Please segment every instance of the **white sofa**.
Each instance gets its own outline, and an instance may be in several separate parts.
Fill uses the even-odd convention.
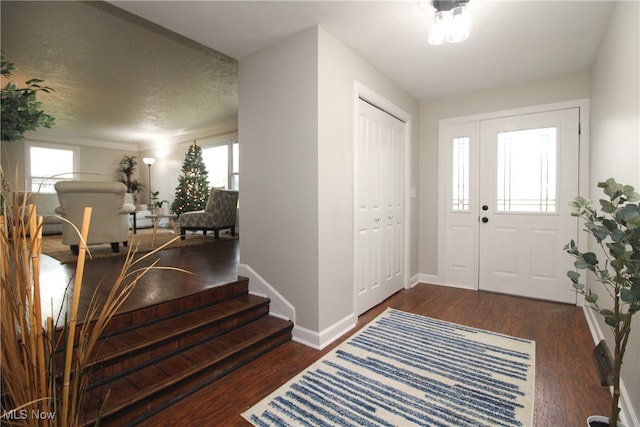
[[[147,228],[151,228],[153,225],[152,218],[145,218],[152,213],[148,208],[146,204],[139,204],[135,206],[135,211],[133,215],[130,215],[130,229],[134,231],[134,232],[138,229]],[[125,193],[125,203],[133,205],[134,203],[134,199],[131,193]]]
[[[136,208],[135,215],[136,229],[150,228],[153,226],[153,222],[151,218],[147,218],[147,216],[152,214],[150,210],[147,209],[147,205],[137,205]],[[132,219],[132,229],[133,227],[133,217]]]
[[[36,214],[39,216],[43,216],[43,226],[42,235],[61,234],[62,232],[62,221],[55,212],[55,208],[59,205],[57,193],[27,193],[26,205],[32,204],[36,206]],[[22,204],[26,193],[19,192],[17,202]]]
[[[126,186],[118,182],[79,181],[58,181],[55,186],[60,204],[54,211],[76,226],[79,231],[82,226],[84,207],[93,207],[87,239],[87,244],[110,243],[114,252],[119,252],[119,243],[126,245],[129,237],[129,214],[135,210],[135,205],[125,203]],[[69,224],[64,221],[63,226],[62,243],[71,247],[72,252],[77,254],[80,237],[75,229]]]

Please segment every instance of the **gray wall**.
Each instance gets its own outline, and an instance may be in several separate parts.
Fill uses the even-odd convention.
[[[323,29],[313,28],[250,56],[240,61],[239,133],[242,168],[241,215],[242,230],[241,249],[241,262],[250,266],[296,307],[297,326],[319,333],[353,314],[353,241],[354,107],[354,84],[358,81],[417,118],[418,103]],[[417,223],[413,222],[410,235],[417,235]],[[417,150],[417,128],[411,145]],[[417,263],[413,262],[410,270],[417,273]],[[417,253],[417,238],[411,245]]]
[[[622,183],[632,185],[639,191],[640,187],[640,2],[618,2],[614,10],[592,70],[591,97],[591,163],[590,167],[591,185],[591,199],[599,199],[602,195],[601,189],[597,189],[597,183],[611,177]],[[640,425],[640,315],[636,315],[622,370],[623,382],[628,394],[628,401],[635,406],[635,419],[627,419],[628,425]],[[610,348],[614,348],[608,327],[598,318],[600,326],[607,336]],[[600,297],[605,298],[607,294],[600,292]]]
[[[417,154],[419,105],[417,101],[367,63],[333,36],[321,28],[319,32],[319,137],[318,141],[319,187],[319,282],[320,330],[327,328],[341,318],[353,313],[354,277],[354,165],[355,105],[354,82],[364,85],[409,115],[413,119],[409,122],[411,139],[407,148],[413,154],[411,163],[406,165],[411,171],[409,187],[417,187]],[[410,214],[411,221],[407,224],[409,240],[409,268],[407,282],[418,273],[417,204],[414,199],[410,199],[411,204],[406,207]]]
[[[272,285],[296,307],[298,324],[313,331],[319,329],[318,282],[318,137],[317,92],[318,33],[313,29],[290,38],[241,60],[239,64],[239,132],[242,188],[240,194],[240,221],[242,225],[242,237],[240,241],[241,262],[248,265]]]
[[[577,73],[552,77],[546,79],[440,99],[422,102],[420,106],[420,137],[419,160],[420,183],[419,198],[419,228],[420,232],[419,251],[419,273],[437,276],[438,256],[438,177],[438,128],[440,120],[484,113],[589,98],[589,73],[585,71]]]
[[[29,141],[44,145],[48,143],[77,147],[79,159],[77,171],[79,174],[77,179],[101,181],[114,181],[116,177],[116,171],[123,155],[138,155],[138,146],[131,150],[120,148],[104,148],[99,146],[70,144],[64,141],[51,141],[43,142],[34,140],[32,136],[38,133],[32,133],[27,135],[27,139],[23,141],[8,142],[4,141],[0,143],[2,167],[5,174],[10,180],[13,187],[13,180],[14,172],[17,167],[19,174],[19,190],[24,190],[26,165],[25,154],[25,144]],[[121,146],[121,143],[117,143],[116,146]]]

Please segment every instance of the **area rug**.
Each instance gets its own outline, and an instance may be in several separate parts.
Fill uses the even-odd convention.
[[[247,420],[257,426],[532,426],[535,359],[535,342],[445,322],[389,308],[362,330],[330,352],[242,415]]]
[[[162,228],[158,230],[155,241],[155,245],[152,245],[152,229],[139,229],[136,234],[130,234],[130,239],[128,244],[136,248],[138,253],[144,253],[149,252],[176,238],[176,235],[169,229]],[[62,263],[70,263],[77,261],[77,256],[71,253],[69,246],[61,244],[62,235],[51,235],[42,237],[42,253],[56,259]],[[166,248],[175,248],[215,243],[221,241],[238,239],[238,233],[235,237],[221,231],[219,240],[215,240],[212,232],[204,236],[200,233],[187,233],[185,240],[177,239],[170,243]],[[90,245],[89,250],[90,256],[86,256],[86,260],[123,256],[127,254],[128,248],[120,245],[120,253],[114,253],[111,249],[110,243],[100,245]]]

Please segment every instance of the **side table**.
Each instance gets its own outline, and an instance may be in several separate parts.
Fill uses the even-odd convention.
[[[151,219],[153,223],[152,242],[152,247],[155,247],[155,242],[159,220],[165,218],[169,219],[173,230],[174,234],[177,234],[176,229],[175,221],[176,215],[168,214],[159,215],[155,214],[153,215],[146,215],[145,218]]]
[[[137,222],[136,211],[132,212],[129,212],[129,214],[132,220],[132,226],[133,234],[136,234],[137,232]]]

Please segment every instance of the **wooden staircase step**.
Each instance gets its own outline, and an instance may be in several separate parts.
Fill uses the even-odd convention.
[[[124,376],[115,376],[111,379],[105,379],[94,392],[87,407],[98,408],[107,389],[111,391],[106,411],[101,420],[103,426],[115,426],[134,425],[142,419],[156,413],[218,378],[245,364],[284,342],[290,340],[293,323],[269,316],[264,316],[221,335],[196,341],[177,352],[150,360],[146,364]],[[87,414],[89,420],[95,419],[98,409],[94,409],[91,413]]]
[[[143,324],[156,322],[158,319],[175,316],[177,312],[180,313],[200,307],[203,307],[229,300],[248,293],[248,278],[240,276],[237,280],[226,284],[210,288],[200,292],[167,301],[163,301],[143,307],[122,312],[117,314],[112,318],[104,332],[104,334],[115,331],[121,331],[127,328],[136,328]]]
[[[175,351],[197,340],[221,334],[232,328],[245,324],[268,314],[269,308],[269,299],[246,294],[216,304],[181,313],[163,318],[153,323],[148,323],[134,329],[128,328],[122,332],[116,331],[109,335],[103,337],[96,353],[92,367],[106,377],[111,375],[115,372],[125,370],[165,353]]]

